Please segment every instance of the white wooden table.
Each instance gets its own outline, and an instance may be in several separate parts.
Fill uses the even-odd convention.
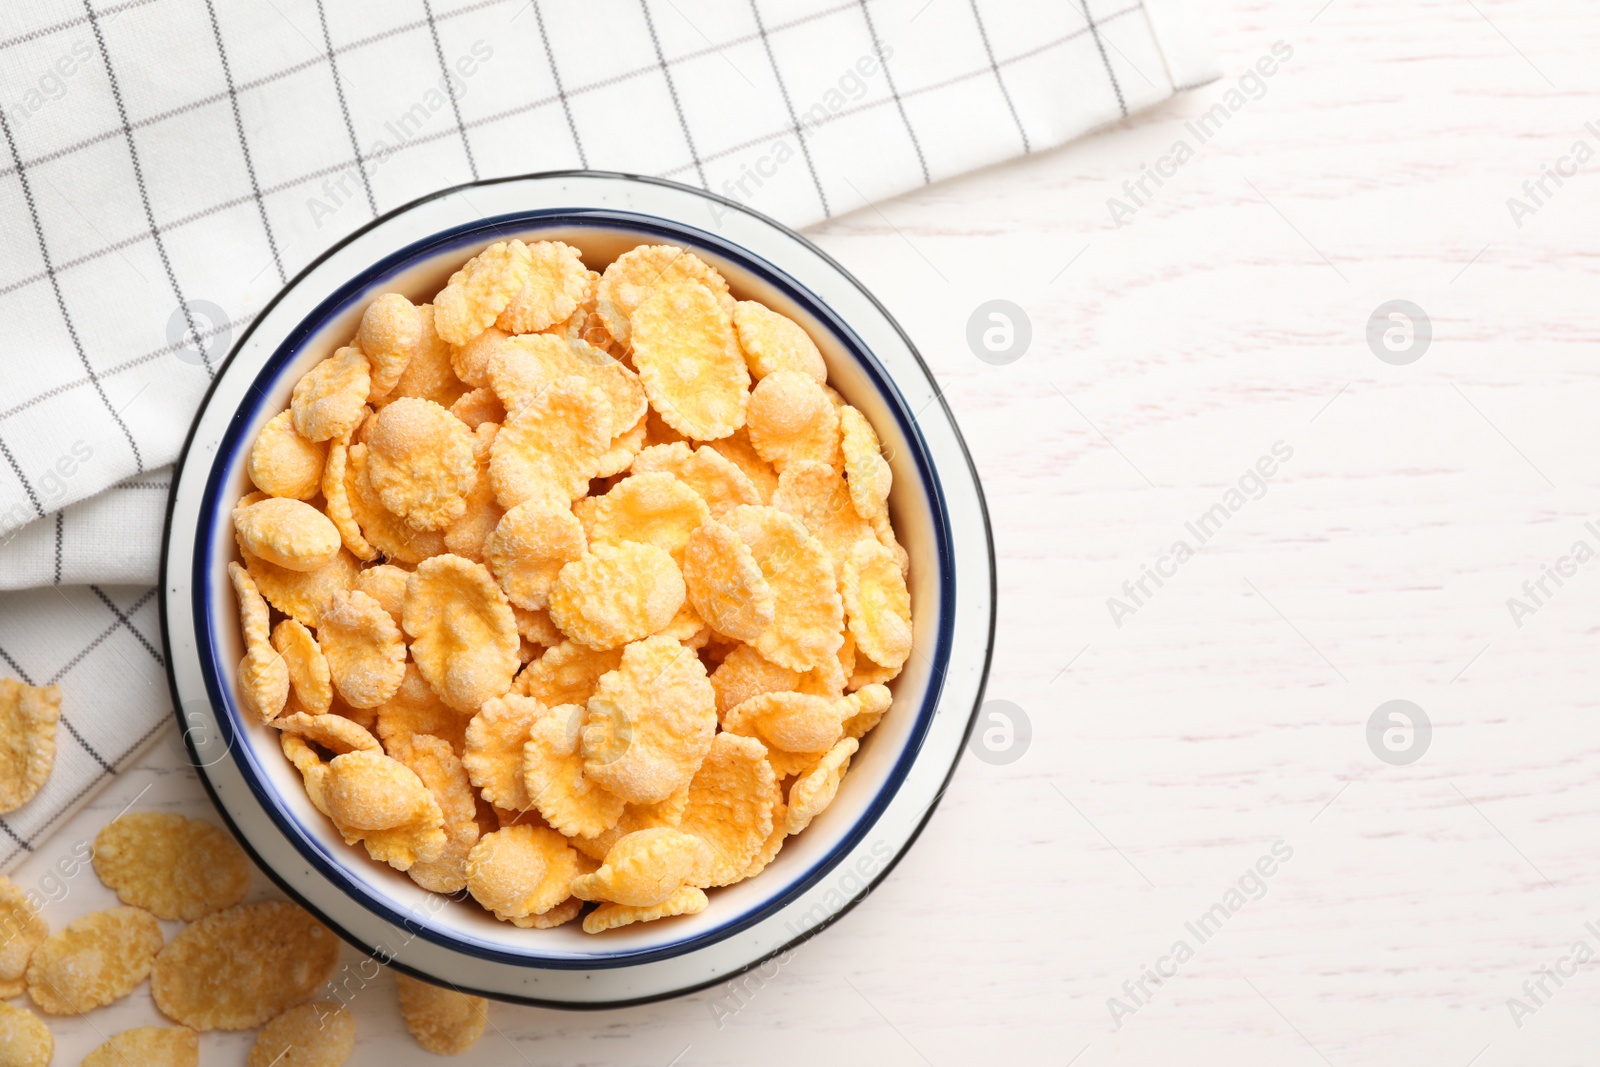
[[[1521,188],[1584,142],[1600,150],[1595,64],[1600,18],[1577,0],[1330,0],[1213,0],[1204,6],[1228,79],[1066,149],[946,183],[819,228],[815,237],[873,288],[908,329],[945,385],[988,489],[1000,564],[1000,616],[989,697],[1020,705],[1033,723],[1031,748],[1009,766],[966,759],[924,837],[878,892],[739,1002],[724,989],[631,1010],[579,1015],[496,1004],[485,1040],[458,1062],[484,1064],[971,1064],[1237,1063],[1510,1065],[1594,1062],[1600,975],[1567,962],[1577,941],[1600,953],[1600,851],[1600,720],[1590,663],[1600,562],[1585,563],[1536,605],[1523,593],[1600,519],[1600,322],[1596,294],[1597,158],[1533,205]],[[126,803],[203,813],[209,808],[172,736],[14,874],[22,886],[49,886],[49,869]],[[1163,155],[1278,40],[1294,55],[1141,205],[1122,190]],[[964,342],[968,313],[992,297],[1015,301],[1032,318],[1032,347],[1006,367],[979,361]],[[1415,302],[1433,323],[1432,346],[1409,366],[1380,362],[1364,339],[1369,314],[1395,298]],[[1418,762],[1391,766],[1368,748],[1367,719],[1389,699],[1413,700],[1433,723],[1432,743]],[[386,978],[357,999],[358,1064],[416,1062]],[[1278,441],[1293,451],[1190,560],[1160,562]],[[99,1035],[159,1019],[144,990],[92,1020],[58,1022],[58,1063],[76,1063]],[[112,901],[90,872],[76,875],[49,908],[53,926]],[[204,1062],[241,1062],[248,1036],[206,1035]],[[1171,575],[1134,605],[1122,588],[1158,564]],[[1106,208],[1112,195],[1136,208],[1119,229]],[[1538,207],[1517,226],[1507,197]],[[1204,943],[1189,926],[1215,906]],[[1509,597],[1538,609],[1513,620]],[[1111,596],[1137,609],[1113,620]]]

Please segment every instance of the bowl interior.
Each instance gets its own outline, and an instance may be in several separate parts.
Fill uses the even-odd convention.
[[[938,698],[949,627],[941,626],[951,566],[943,538],[942,500],[911,410],[864,346],[821,300],[754,256],[679,224],[614,212],[567,212],[491,220],[428,239],[392,255],[331,296],[281,344],[256,379],[248,401],[237,414],[210,478],[197,539],[196,596],[205,631],[201,645],[204,668],[220,697],[224,732],[231,732],[231,754],[270,817],[312,865],[368,907],[434,941],[491,958],[559,966],[593,966],[659,958],[733,933],[764,917],[829,873],[836,860],[860,841],[914,759]],[[889,506],[896,530],[911,559],[914,653],[891,687],[896,697],[890,713],[864,741],[832,805],[799,836],[788,838],[777,858],[759,877],[710,892],[711,905],[699,915],[634,925],[599,936],[583,934],[577,922],[552,930],[524,930],[496,920],[470,899],[450,900],[423,890],[402,873],[370,859],[360,846],[346,846],[332,826],[309,802],[298,774],[281,753],[276,732],[241,716],[235,695],[236,666],[244,653],[226,564],[237,557],[229,514],[234,502],[251,489],[244,469],[250,443],[267,420],[288,405],[293,386],[304,372],[354,335],[364,305],[380,291],[400,291],[419,304],[431,300],[462,261],[493,239],[562,240],[580,249],[589,268],[601,271],[615,256],[641,243],[668,241],[690,248],[723,273],[737,298],[758,300],[802,324],[817,343],[829,367],[829,383],[867,416],[878,432],[895,478]]]

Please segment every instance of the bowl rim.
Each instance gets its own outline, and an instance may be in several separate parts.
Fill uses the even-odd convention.
[[[956,610],[953,547],[942,483],[906,398],[871,350],[823,297],[749,248],[679,220],[611,208],[535,209],[496,215],[436,231],[382,257],[323,298],[276,346],[253,381],[276,383],[308,339],[376,283],[450,247],[469,244],[502,226],[590,225],[648,233],[706,247],[751,271],[815,315],[850,354],[901,426],[911,449],[929,501],[939,573],[938,645],[913,732],[866,809],[855,818],[850,830],[786,889],[707,931],[650,948],[557,957],[506,950],[454,932],[444,933],[406,913],[397,912],[302,840],[291,817],[285,822],[246,745],[228,744],[262,810],[301,855],[366,911],[453,951],[515,965],[577,970],[628,966],[677,957],[728,938],[776,913],[831,873],[875,824],[922,750],[930,719],[944,691]],[[176,466],[185,467],[199,426],[226,371],[272,309],[329,258],[376,227],[427,202],[477,187],[534,179],[568,178],[624,180],[662,186],[715,202],[774,227],[815,255],[876,309],[931,380],[927,365],[900,326],[864,285],[813,243],[747,206],[681,183],[608,171],[566,170],[507,176],[445,188],[400,205],[353,230],[313,259],[267,303],[221,362],[190,427]],[[230,687],[220,684],[213,620],[206,593],[215,543],[206,535],[192,561],[190,592],[205,639],[199,643],[207,693],[223,730],[240,726]],[[961,743],[969,739],[991,664],[995,618],[993,542],[986,502],[970,454],[940,391],[933,398],[944,409],[950,432],[967,466],[988,555],[989,617],[972,709],[966,715]],[[206,476],[197,531],[209,535],[217,520],[221,474],[236,457],[245,413],[257,414],[266,397],[255,387],[234,415]],[[813,936],[858,903],[898,862],[926,824],[955,771],[954,758],[920,821],[861,893],[801,935],[739,968],[751,968]],[[163,530],[162,584],[167,587],[177,491],[175,479]],[[292,898],[328,921],[281,873],[261,863],[263,870]],[[166,668],[180,725],[187,726],[173,663]],[[206,774],[198,775],[228,825],[239,831]],[[184,742],[193,764],[202,766],[194,738],[184,729]],[[534,1000],[563,1007],[603,1007],[625,1002],[586,1003]],[[168,599],[161,598],[161,629],[170,646]],[[373,947],[330,922],[346,939],[370,954]],[[688,991],[681,989],[625,1003],[643,1002]]]

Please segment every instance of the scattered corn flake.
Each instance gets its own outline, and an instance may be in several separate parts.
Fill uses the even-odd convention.
[[[778,371],[761,380],[751,393],[747,423],[750,442],[757,454],[781,473],[788,463],[809,459],[831,466],[840,466],[839,415],[822,386],[805,375],[790,371]]]
[[[690,784],[688,804],[678,828],[708,843],[712,861],[700,876],[689,880],[701,888],[726,885],[739,880],[771,835],[776,779],[764,746],[758,739],[720,732]]]
[[[582,739],[586,776],[630,803],[651,803],[665,799],[689,783],[711,745],[716,726],[715,696],[698,655],[670,638],[653,636],[626,646],[619,668],[603,676],[587,705],[588,715]]]
[[[51,773],[56,751],[56,729],[60,714],[61,689],[55,685],[36,687],[8,678],[0,678],[0,776],[0,815],[16,810],[35,796]]]
[[[486,561],[513,605],[531,611],[547,608],[550,590],[563,566],[582,557],[586,548],[584,528],[570,509],[552,501],[536,498],[522,503],[506,511],[489,538],[486,547]]]
[[[583,928],[586,933],[597,934],[637,922],[648,922],[675,916],[696,914],[704,910],[709,901],[702,889],[686,886],[675,892],[663,903],[648,907],[637,907],[619,904],[604,904],[584,917]]]
[[[270,616],[267,606],[246,568],[230,561],[228,569],[239,605],[245,654],[237,669],[238,694],[241,706],[246,713],[263,722],[271,721],[283,711],[289,693],[289,671],[284,659],[270,644],[268,627]],[[28,746],[13,754],[11,780],[18,781],[18,788],[32,795],[48,774],[54,751],[54,729],[60,703],[58,694],[53,701],[57,714],[50,716],[47,730],[41,720],[29,722],[23,709],[22,725],[31,729],[12,735]],[[36,772],[32,764],[43,755],[45,761],[42,772]],[[39,743],[44,736],[49,736],[48,754],[44,752]],[[31,707],[43,710],[36,700]],[[26,755],[27,762],[17,758]]]
[[[827,367],[815,343],[799,324],[755,301],[739,301],[735,307],[733,318],[740,345],[753,378],[759,380],[777,371],[791,371],[803,374],[820,383],[826,383]]]
[[[488,329],[524,287],[534,266],[530,251],[521,240],[491,244],[452,275],[445,289],[435,297],[435,327],[440,337],[454,345],[465,345]]]
[[[691,451],[686,442],[675,442],[670,444],[650,446],[637,454],[629,468],[635,476],[656,472],[670,473],[699,494],[713,518],[717,518],[733,507],[745,504],[759,504],[764,502],[754,483],[741,468],[710,445],[703,445]]]
[[[305,440],[315,443],[347,437],[359,424],[365,415],[367,399],[371,389],[370,364],[359,348],[343,347],[314,367],[298,381],[293,390],[291,408],[294,429]]]
[[[598,284],[596,294],[596,312],[610,335],[620,346],[631,347],[632,342],[630,321],[636,310],[658,286],[680,283],[692,280],[705,284],[716,296],[719,304],[731,317],[733,305],[725,279],[714,269],[694,254],[672,245],[638,246],[621,255],[606,268]]]
[[[508,413],[498,396],[488,387],[480,387],[465,393],[454,402],[448,410],[451,415],[475,433],[482,425],[503,423]]]
[[[772,505],[800,520],[807,530],[820,540],[829,553],[836,577],[842,576],[845,562],[857,545],[863,543],[879,548],[872,526],[857,513],[845,481],[835,468],[811,460],[800,460],[788,464],[780,476],[778,490],[773,494]]]
[[[95,1049],[81,1063],[81,1067],[199,1067],[199,1040],[196,1032],[186,1027],[142,1026],[123,1031],[113,1036]],[[307,1061],[291,1060],[279,1065],[285,1067]],[[0,1057],[0,1062],[13,1063]]]
[[[463,763],[449,742],[442,738],[416,733],[395,755],[417,775],[432,794],[443,815],[446,840],[444,850],[436,859],[414,863],[407,873],[423,889],[453,895],[466,887],[466,858],[481,836],[476,819],[476,798]]]
[[[296,620],[285,618],[272,631],[271,644],[285,662],[296,709],[312,714],[322,714],[328,711],[332,703],[333,691],[328,663],[316,638],[310,630]]]
[[[880,518],[887,518],[887,501],[892,485],[892,472],[882,453],[878,436],[865,416],[856,408],[847,405],[839,410],[843,467],[852,501],[858,514],[870,522]]]
[[[422,338],[422,322],[417,308],[402,294],[390,292],[381,294],[372,300],[364,311],[357,333],[357,345],[368,358],[371,368],[371,396],[385,397],[397,386]]]
[[[580,738],[587,710],[581,704],[565,704],[549,708],[533,722],[523,753],[523,771],[526,791],[531,803],[550,826],[566,836],[595,836],[615,826],[623,811],[624,802],[586,777]]]
[[[349,446],[342,441],[330,442],[327,459],[323,470],[322,489],[326,514],[338,530],[345,548],[358,559],[368,562],[378,558],[379,551],[366,540],[354,515],[350,498]]]
[[[595,544],[579,559],[562,566],[548,597],[551,618],[559,630],[577,642],[596,649],[616,648],[656,632],[673,620],[687,597],[682,575],[669,553],[653,545],[627,541],[617,544]]]
[[[309,500],[318,493],[326,455],[326,445],[314,443],[300,436],[294,428],[292,411],[285,410],[270,419],[258,434],[252,446],[246,472],[257,489],[273,497]]]
[[[577,376],[559,379],[501,426],[491,450],[490,476],[499,504],[507,509],[534,497],[553,499],[563,505],[584,495],[613,439],[605,418],[609,406],[604,394]]]
[[[49,933],[48,925],[23,890],[9,878],[0,875],[0,983],[15,987],[10,996],[19,995],[23,990],[23,980],[28,962],[36,947],[45,940]]]
[[[263,559],[290,570],[302,572],[314,570],[332,560],[339,553],[341,538],[338,529],[322,512],[301,500],[269,497],[234,511],[233,518],[238,538],[243,547]]]
[[[587,498],[595,502],[581,514],[590,543],[612,545],[628,542],[651,544],[669,553],[680,564],[684,548],[693,532],[709,518],[709,511],[702,497],[691,487],[670,472],[633,473],[601,496]]]
[[[840,584],[850,631],[855,638],[858,652],[878,665],[899,669],[910,655],[912,640],[910,597],[905,581],[891,551],[875,540],[856,543],[843,565]]]
[[[483,998],[436,986],[397,973],[398,990],[401,1012],[408,1030],[424,1050],[437,1055],[455,1055],[468,1051],[481,1036],[487,1024],[487,1001]]]
[[[465,515],[467,497],[477,481],[477,467],[473,445],[473,432],[461,419],[431,401],[402,397],[379,411],[368,439],[367,474],[385,509],[419,530],[443,530]]]
[[[571,887],[573,896],[590,901],[602,901],[644,907],[660,904],[685,884],[697,884],[709,877],[712,868],[713,854],[711,847],[699,837],[670,827],[661,827],[635,831],[620,838],[607,852],[603,865],[593,873],[574,878]]]
[[[765,659],[752,646],[741,644],[727,654],[720,665],[709,677],[716,695],[716,705],[719,716],[724,718],[731,709],[762,693],[793,691],[799,683],[800,673]]]
[[[850,712],[843,724],[843,732],[846,737],[859,738],[872,730],[882,719],[892,704],[892,694],[883,684],[869,683],[860,687],[845,698],[850,704]]]
[[[151,991],[157,1007],[166,1017],[198,1031],[251,1029],[306,1001],[332,974],[339,955],[339,942],[332,932],[299,907],[284,901],[238,905],[212,914],[183,929],[160,952],[151,971]]]
[[[840,738],[844,721],[855,713],[847,699],[812,695],[795,692],[769,692],[753,697],[730,710],[724,717],[724,728],[731,733],[759,738],[770,746],[790,752],[805,753],[828,750]]]
[[[524,747],[529,739],[532,727],[546,712],[546,706],[532,698],[508,692],[505,696],[486,701],[467,725],[463,762],[472,782],[486,801],[498,807],[521,811],[531,806],[523,771]]]
[[[361,570],[355,577],[353,588],[376,600],[392,618],[397,627],[401,625],[405,592],[410,572],[399,566],[387,563]]]
[[[750,377],[729,315],[712,290],[696,281],[658,287],[635,311],[632,317],[632,356],[650,403],[670,426],[691,439],[711,440],[728,436],[744,424],[750,396]]]
[[[771,497],[777,486],[777,474],[772,465],[762,458],[750,442],[748,425],[737,431],[731,436],[710,442],[702,447],[708,447],[733,464],[749,479],[759,498],[755,503],[770,504]]]
[[[583,264],[578,250],[559,241],[538,241],[527,246],[532,267],[525,283],[497,318],[495,325],[508,333],[521,334],[545,330],[571,316],[588,294],[590,287],[589,271]]]
[[[520,642],[510,604],[484,566],[447,553],[421,562],[409,580],[403,615],[405,631],[412,637],[411,654],[424,676],[449,706],[470,713],[488,700],[508,692],[520,663],[517,657]]]
[[[785,829],[791,835],[800,833],[832,802],[853,755],[860,747],[854,738],[846,737],[833,746],[814,768],[791,785],[789,790]]]
[[[122,903],[147,910],[159,919],[192,921],[242,901],[249,884],[251,864],[231,836],[213,824],[172,813],[136,812],[122,815],[103,828],[94,839],[92,863],[101,881],[115,892]]]
[[[485,835],[471,851],[467,865],[467,889],[474,899],[501,919],[512,920],[547,911],[569,898],[571,881],[578,875],[577,856],[561,834],[552,829],[519,823]]]
[[[54,1043],[52,1034],[46,1024],[30,1011],[10,1004],[0,1003],[0,1061],[11,1067],[48,1067],[53,1057]]]
[[[242,550],[241,554],[250,577],[260,593],[273,608],[313,629],[317,627],[322,606],[333,593],[351,588],[358,568],[357,560],[349,552],[340,552],[329,562],[311,571],[292,571],[265,560],[246,550]]]
[[[417,306],[419,325],[419,342],[394,389],[389,395],[390,400],[405,396],[411,396],[429,400],[448,408],[467,390],[465,384],[456,377],[451,358],[451,346],[438,336],[434,323],[434,307],[430,304]]]
[[[723,520],[750,549],[774,593],[774,622],[763,630],[752,644],[768,660],[798,671],[813,669],[836,655],[843,640],[844,618],[832,561],[825,547],[797,520],[783,512],[767,506],[743,506],[730,510]]]
[[[297,713],[279,717],[269,724],[275,728],[303,738],[337,755],[357,751],[381,751],[381,745],[369,731],[357,723],[341,715],[335,714],[315,715]]]
[[[601,677],[621,665],[622,649],[595,650],[571,640],[564,640],[545,651],[543,656],[529,664],[516,679],[517,693],[536,699],[548,707],[571,703],[584,704],[593,695]]]
[[[775,619],[775,600],[773,592],[749,547],[728,527],[719,522],[708,520],[690,535],[683,555],[682,568],[689,601],[697,613],[717,632],[741,641],[754,641]]]
[[[42,1012],[57,1015],[78,1015],[123,998],[150,973],[152,964],[162,947],[163,937],[155,917],[140,907],[115,907],[80,917],[46,939],[33,953],[26,972],[29,996]]]
[[[246,1067],[341,1067],[354,1051],[356,1037],[356,1025],[353,1016],[342,1004],[330,1001],[317,1001],[291,1008],[276,1017],[259,1032],[247,1058]]]
[[[390,699],[398,689],[405,674],[406,646],[400,630],[382,604],[372,597],[357,590],[334,593],[322,609],[318,637],[334,686],[342,698],[353,708],[374,708]]]

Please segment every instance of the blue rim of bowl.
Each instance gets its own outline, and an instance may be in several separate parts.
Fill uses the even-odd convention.
[[[699,228],[654,216],[612,209],[556,209],[502,214],[434,233],[386,256],[329,295],[288,334],[252,382],[248,400],[230,422],[207,480],[195,539],[200,546],[190,578],[195,618],[205,624],[197,642],[207,692],[214,708],[226,709],[217,721],[224,744],[266,814],[309,864],[348,896],[385,921],[443,947],[499,963],[559,970],[624,967],[672,959],[729,938],[775,915],[823,879],[861,842],[894,797],[921,749],[944,686],[955,615],[953,546],[942,486],[930,462],[927,445],[901,393],[871,351],[823,299],[756,254]],[[391,906],[323,847],[263,784],[263,771],[250,746],[234,743],[240,719],[231,692],[222,682],[210,603],[214,524],[223,506],[221,476],[274,383],[310,337],[369,290],[423,258],[454,247],[465,247],[508,229],[553,229],[561,226],[607,228],[641,233],[699,247],[731,260],[775,287],[821,320],[859,364],[888,405],[912,447],[913,457],[930,501],[938,561],[941,601],[932,672],[907,746],[870,805],[849,832],[784,893],[709,930],[650,949],[587,953],[581,956],[546,956],[533,952],[510,952],[469,934],[447,933]],[[367,231],[363,227],[329,253]],[[248,331],[234,348],[236,353],[251,336]],[[846,279],[860,288],[858,281],[840,269]]]

